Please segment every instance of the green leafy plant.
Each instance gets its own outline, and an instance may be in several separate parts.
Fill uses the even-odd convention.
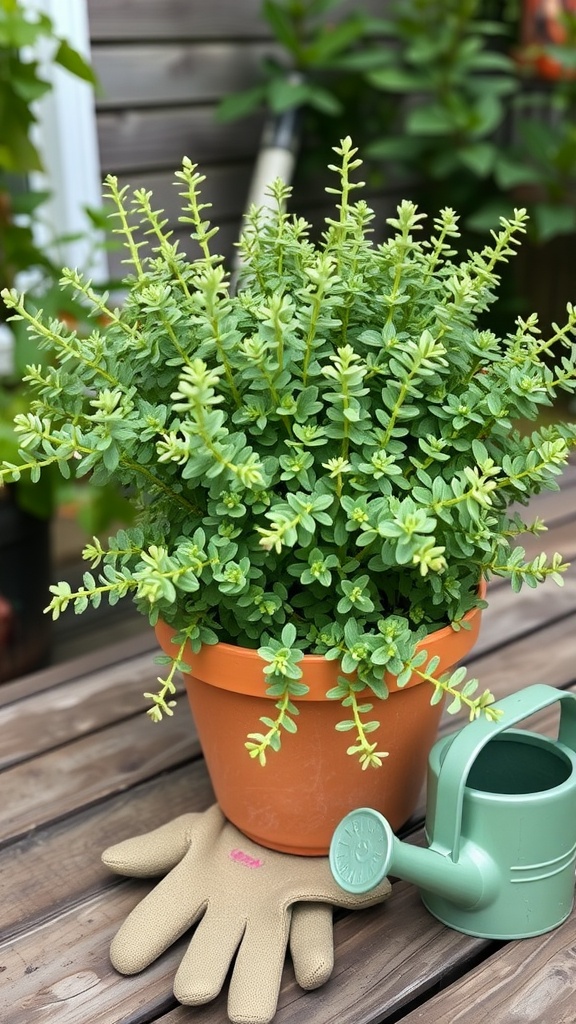
[[[495,224],[499,214],[510,212],[521,189],[530,208],[532,239],[541,243],[576,228],[573,200],[576,168],[574,116],[576,85],[573,76],[576,17],[567,13],[562,17],[566,32],[566,43],[521,51],[520,10],[515,3],[503,18],[501,10],[486,18],[486,3],[475,0],[404,0],[392,6],[387,42],[372,54],[381,65],[368,72],[370,84],[396,98],[396,119],[370,148],[371,154],[395,165],[401,173],[418,173],[433,192],[443,187],[467,216],[468,225],[479,231]],[[556,60],[562,70],[554,82],[538,80],[534,73],[534,62],[540,51]]]
[[[521,85],[517,66],[506,51],[511,46],[502,19],[485,17],[486,4],[478,0],[403,0],[391,5],[389,25],[384,38],[372,48],[373,68],[366,73],[372,86],[394,98],[394,116],[369,146],[369,152],[402,175],[416,176],[421,190],[434,189],[442,195],[449,193],[461,212],[466,214],[477,208],[495,186],[494,180],[502,160],[503,140],[497,135],[510,113],[510,106]]]
[[[72,75],[95,85],[94,73],[77,51],[55,33],[51,20],[44,14],[32,15],[16,0],[2,0],[0,11],[0,109],[2,113],[0,135],[0,278],[5,286],[12,286],[17,273],[35,267],[54,277],[56,268],[45,251],[36,245],[32,228],[33,219],[48,195],[28,189],[22,177],[32,171],[42,170],[42,159],[34,140],[33,131],[37,118],[34,103],[51,90],[51,85],[43,76],[38,62],[30,53],[42,40],[52,45],[50,63],[65,69]]]
[[[50,253],[38,244],[35,229],[42,221],[42,206],[50,194],[29,188],[28,173],[43,170],[42,157],[34,140],[34,127],[37,121],[36,102],[52,88],[34,54],[40,44],[49,49],[47,64],[65,69],[70,75],[92,84],[96,83],[94,73],[81,55],[56,33],[52,22],[46,14],[33,14],[18,0],[2,0],[0,7],[0,287],[13,287],[21,274],[34,275],[28,282],[30,300],[51,313],[81,322],[86,314],[83,305],[70,294],[63,294],[58,285],[61,269],[56,252],[63,240],[54,239],[54,251]],[[33,341],[15,327],[13,366],[9,372],[0,373],[0,450],[5,458],[15,458],[18,445],[12,426],[14,416],[26,407],[26,396],[21,386],[26,364],[44,358]],[[44,519],[53,509],[55,478],[47,473],[41,487],[30,488],[26,479],[22,480],[17,489],[18,505]],[[0,325],[7,319],[8,311],[0,300]],[[92,215],[101,227],[100,214],[95,210]]]
[[[384,753],[371,741],[388,672],[404,686],[413,672],[430,683],[432,702],[450,696],[450,710],[492,716],[491,695],[458,669],[447,678],[437,675],[438,661],[415,646],[439,626],[462,627],[466,613],[481,604],[481,578],[507,577],[515,589],[551,578],[560,583],[566,566],[559,555],[528,560],[516,537],[544,527],[507,510],[545,488],[553,489],[576,439],[576,428],[562,423],[522,434],[513,425],[518,417],[534,420],[560,391],[574,392],[576,310],[569,305],[566,323],[544,340],[534,315],[517,321],[502,339],[480,324],[496,298],[500,267],[515,253],[528,218],[519,209],[482,248],[462,259],[454,254],[459,222],[452,208],[442,209],[425,235],[423,214],[409,201],[401,202],[386,242],[372,244],[373,212],[356,193],[362,183],[353,180],[361,162],[348,137],[336,149],[334,215],[327,218],[320,243],[310,242],[310,225],[285,211],[291,190],[278,180],[272,187],[275,210],[251,209],[240,244],[243,267],[239,290],[233,295],[200,194],[203,177],[187,158],[177,176],[183,202],[182,216],[198,246],[198,257],[190,262],[171,240],[147,190],[119,190],[114,177],[106,181],[131,269],[124,306],[113,310],[77,271],[64,271],[63,283],[109,322],[105,341],[98,326],[87,338],[28,309],[24,298],[10,290],[4,300],[52,358],[54,365],[28,367],[27,381],[34,396],[30,412],[17,417],[20,463],[2,465],[0,478],[11,482],[27,471],[36,480],[55,465],[65,477],[91,474],[96,485],[116,481],[131,488],[137,521],[104,544],[96,538],[84,550],[91,567],[78,591],[63,582],[52,587],[51,614],[130,596],[153,625],[160,617],[177,630],[175,655],[149,710],[153,721],[172,713],[175,670],[184,666],[185,648],[224,641],[260,650],[264,687],[275,700],[277,713],[247,740],[249,754],[262,762],[297,725],[297,698],[304,690],[300,662],[305,653],[319,653],[341,665],[342,677],[328,696],[343,703],[346,715],[338,728],[353,735],[349,750],[366,766],[379,764]],[[147,256],[142,249],[142,228],[151,242]]]
[[[302,122],[302,143],[295,174],[297,193],[310,197],[333,137],[347,134],[352,123],[365,156],[371,194],[388,187],[410,195],[423,211],[433,214],[446,204],[458,209],[463,229],[458,251],[476,244],[477,235],[498,226],[500,216],[510,217],[516,206],[526,207],[530,216],[522,259],[503,275],[501,298],[494,327],[499,333],[510,310],[526,313],[535,308],[546,325],[561,317],[570,294],[567,267],[570,241],[576,230],[575,60],[576,14],[566,11],[558,16],[565,41],[547,45],[522,44],[522,0],[390,0],[383,20],[371,17],[375,4],[356,5],[353,16],[347,15],[339,0],[265,0],[260,10],[274,37],[274,55],[263,61],[261,79],[253,88],[225,98],[219,114],[236,118],[262,106],[272,115],[298,106]],[[553,262],[558,284],[554,292],[538,285]],[[537,74],[543,59],[556,65],[556,78],[544,80]]]
[[[262,107],[277,115],[287,110],[303,107],[311,108],[324,116],[334,117],[343,112],[343,98],[341,92],[342,58],[356,51],[359,43],[369,37],[382,24],[360,8],[346,15],[338,11],[343,0],[263,0],[262,17],[268,24],[279,49],[278,53],[267,57],[262,61],[261,80],[251,88],[226,97],[218,109],[218,117],[223,120],[236,119]]]

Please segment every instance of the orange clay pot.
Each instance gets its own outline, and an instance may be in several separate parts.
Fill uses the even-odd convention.
[[[325,660],[321,655],[306,655],[300,663],[309,692],[295,703],[301,705],[296,734],[283,734],[281,751],[269,753],[265,768],[249,756],[244,744],[248,733],[261,730],[260,715],[273,716],[273,698],[266,698],[263,663],[256,651],[219,642],[212,646],[205,645],[197,655],[188,648],[183,657],[193,671],[184,676],[188,697],[217,801],[226,817],[253,841],[281,852],[310,856],[327,854],[333,830],[343,816],[359,805],[378,809],[397,830],[413,813],[424,782],[429,752],[435,740],[443,702],[431,706],[432,686],[413,675],[406,686],[398,690],[393,677],[385,676],[390,695],[384,702],[365,692],[374,705],[373,717],[381,722],[380,730],[369,735],[379,750],[389,751],[381,768],[362,769],[357,759],[345,753],[353,734],[336,732],[335,726],[346,714],[339,702],[324,696],[342,674],[337,662]],[[471,628],[455,631],[449,625],[429,635],[418,647],[441,658],[437,673],[447,672],[469,652],[478,637],[481,613],[478,608],[465,615]],[[164,652],[173,656],[176,647],[170,642],[175,630],[161,622],[156,627],[156,636]]]

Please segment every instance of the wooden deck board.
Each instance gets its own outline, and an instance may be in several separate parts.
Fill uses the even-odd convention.
[[[561,929],[557,929],[544,936],[509,943],[460,980],[402,1019],[404,1024],[468,1024],[472,1005],[475,1021],[493,1021],[499,1024],[573,1024],[576,1017],[575,967],[576,947],[576,909],[569,920]]]
[[[6,767],[95,731],[141,711],[146,707],[142,694],[156,684],[159,669],[154,664],[154,656],[150,653],[120,666],[112,666],[78,680],[73,680],[0,708],[0,768]]]
[[[162,729],[155,728],[145,716],[140,715],[83,738],[7,769],[0,776],[0,804],[2,811],[0,822],[0,844],[51,821],[57,821],[78,809],[95,803],[198,755],[199,745],[190,717],[182,714],[167,720]]]
[[[19,933],[59,913],[68,906],[77,905],[117,883],[117,879],[101,865],[100,854],[107,846],[150,830],[183,813],[205,810],[215,800],[203,761],[196,760],[138,785],[126,793],[116,794],[97,806],[76,812],[58,823],[49,822],[0,851],[0,905],[2,909],[2,933],[5,937]]]

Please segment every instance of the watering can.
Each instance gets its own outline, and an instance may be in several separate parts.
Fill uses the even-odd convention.
[[[497,721],[475,720],[454,735],[439,740],[432,749],[428,764],[427,849],[397,840],[387,820],[377,811],[363,807],[351,812],[337,826],[330,846],[330,866],[337,883],[347,891],[360,894],[373,888],[389,873],[416,884],[427,909],[444,924],[467,934],[492,939],[516,939],[538,935],[557,927],[570,913],[574,898],[576,847],[576,695],[537,683],[492,705],[504,713]],[[558,701],[561,712],[558,740],[552,740],[532,732],[510,728],[530,715]]]

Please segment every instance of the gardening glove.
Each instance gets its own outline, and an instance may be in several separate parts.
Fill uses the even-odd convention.
[[[142,877],[170,872],[132,911],[112,941],[110,955],[113,966],[122,974],[133,974],[148,966],[197,921],[199,922],[175,977],[174,995],[182,1004],[195,1005],[206,1003],[218,995],[237,952],[229,988],[228,1011],[230,1020],[244,1024],[267,1024],[275,1014],[289,935],[296,979],[302,988],[313,989],[327,981],[333,968],[332,905],[350,908],[371,906],[384,900],[391,890],[387,879],[369,894],[352,895],[343,891],[333,880],[326,857],[302,857],[274,852],[254,844],[225,819],[217,804],[204,812],[185,814],[151,832],[108,848],[102,855],[103,863],[119,874]]]

